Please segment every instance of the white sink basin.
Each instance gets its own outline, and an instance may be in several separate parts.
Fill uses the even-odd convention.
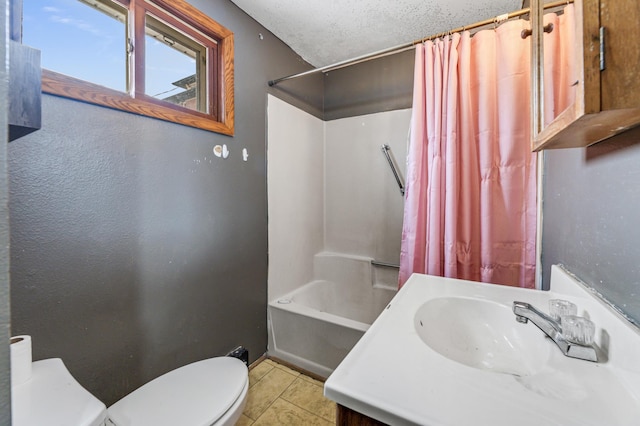
[[[552,270],[551,291],[539,291],[414,274],[324,384],[325,395],[341,405],[388,424],[397,425],[421,425],[562,426],[614,426],[639,425],[640,415],[640,330],[599,299],[570,274],[555,266]],[[524,324],[517,322],[512,311],[513,301],[527,302],[546,313],[549,299],[567,299],[578,305],[578,314],[589,317],[596,325],[595,343],[602,349],[604,356],[598,363],[565,357],[556,344],[532,323]]]
[[[525,376],[532,375],[542,370],[548,361],[550,351],[554,348],[544,342],[544,337],[538,329],[532,325],[528,326],[517,322],[513,313],[509,307],[489,300],[460,297],[443,297],[432,299],[420,306],[415,315],[414,324],[416,331],[423,342],[436,352],[449,359],[470,367],[517,376]]]

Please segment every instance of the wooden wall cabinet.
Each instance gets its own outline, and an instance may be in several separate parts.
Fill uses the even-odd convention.
[[[543,64],[537,48],[542,39],[541,11],[540,4],[544,0],[531,0],[532,44],[532,96],[533,134],[532,147],[534,151],[557,148],[583,147],[596,143],[640,125],[640,28],[640,0],[574,0],[576,14],[576,64],[578,71],[577,89],[575,102],[547,126],[542,126],[542,96],[538,81],[542,78]],[[601,50],[604,63],[601,71]]]

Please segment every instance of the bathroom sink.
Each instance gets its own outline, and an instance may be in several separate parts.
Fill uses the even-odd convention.
[[[520,426],[559,425],[566,426],[637,425],[640,413],[640,331],[570,273],[555,265],[551,268],[551,291],[540,291],[415,274],[407,282],[324,384],[325,396],[350,410],[358,412],[387,424],[400,425],[465,425]],[[513,311],[513,301],[525,302],[547,313],[550,299],[569,300],[578,306],[578,313],[590,319],[596,326],[594,342],[606,355],[594,362],[565,356],[558,345],[533,323],[519,323]]]
[[[524,327],[516,321],[509,306],[488,300],[460,297],[441,297],[429,300],[418,308],[414,318],[414,325],[420,339],[434,351],[451,360],[470,367],[517,376],[533,375],[543,369],[546,364],[553,346],[548,344],[536,327]]]

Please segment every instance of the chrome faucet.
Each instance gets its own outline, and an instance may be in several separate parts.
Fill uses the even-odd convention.
[[[569,341],[562,333],[561,323],[548,315],[540,311],[528,303],[515,301],[513,303],[513,311],[518,322],[525,324],[530,321],[546,334],[550,338],[552,339],[564,354],[569,357],[596,362],[598,361],[595,345],[585,345]]]

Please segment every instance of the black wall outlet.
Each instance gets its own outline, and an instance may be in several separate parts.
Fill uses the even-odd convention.
[[[247,349],[242,346],[239,346],[233,350],[226,355],[232,357],[239,359],[245,363],[245,365],[249,366],[249,353]]]

